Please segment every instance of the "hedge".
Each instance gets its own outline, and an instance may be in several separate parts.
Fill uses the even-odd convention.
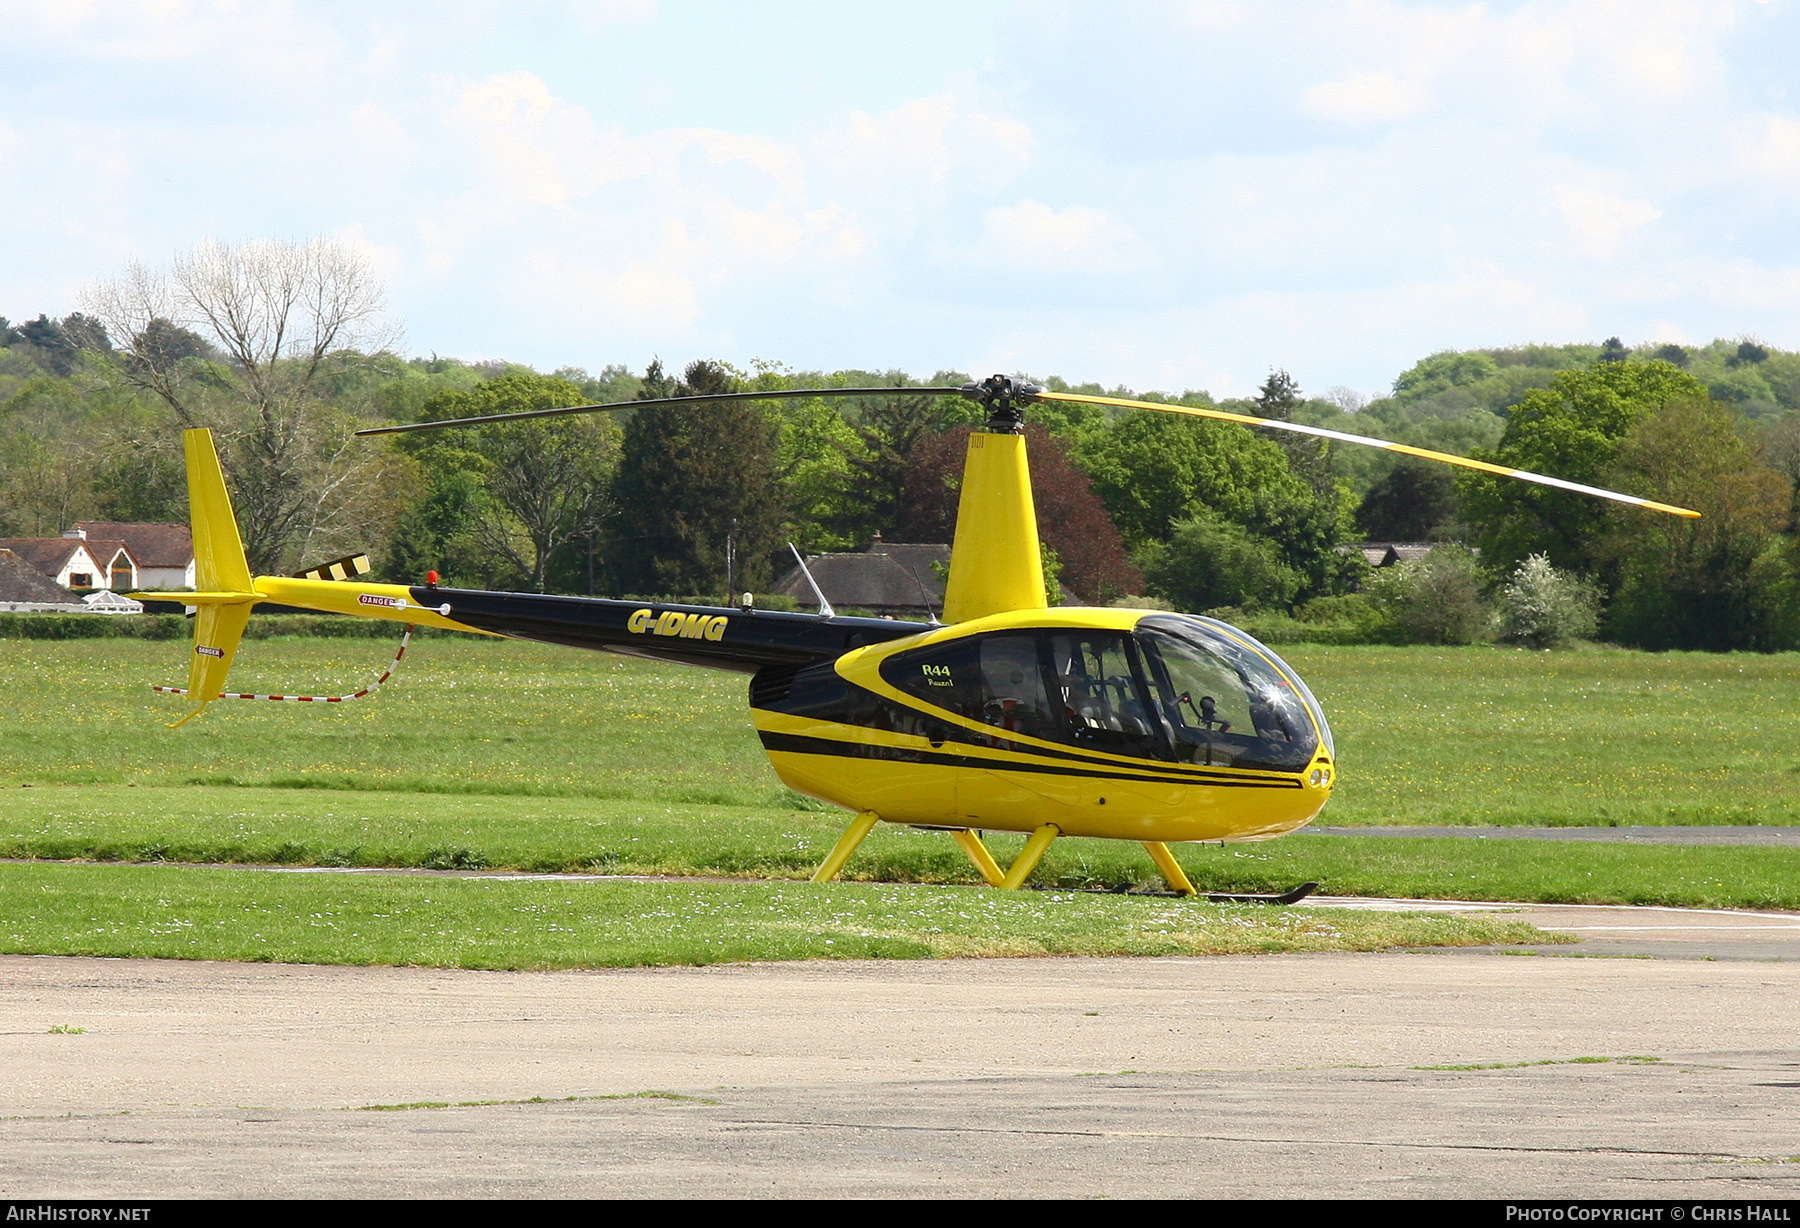
[[[61,640],[104,638],[131,638],[151,640],[185,640],[192,635],[191,622],[182,615],[0,614],[0,639]],[[393,621],[330,615],[296,615],[252,616],[245,633],[246,640],[292,636],[338,638],[398,638],[402,628]],[[415,635],[425,634],[430,628],[417,628]],[[441,634],[466,634],[455,632],[437,632]]]

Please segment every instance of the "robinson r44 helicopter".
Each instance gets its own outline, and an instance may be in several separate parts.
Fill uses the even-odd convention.
[[[190,429],[184,436],[198,591],[133,595],[183,603],[197,610],[183,724],[219,696],[252,608],[262,602],[604,651],[746,673],[753,723],[777,775],[793,789],[856,815],[812,878],[829,882],[880,820],[947,831],[995,888],[1020,888],[1053,840],[1064,835],[1140,841],[1174,892],[1195,892],[1167,845],[1175,841],[1258,841],[1295,830],[1321,812],[1336,782],[1335,750],[1325,714],[1296,672],[1249,634],[1217,619],[1149,610],[1047,607],[1023,426],[1026,405],[1062,401],[1186,414],[1369,446],[1686,517],[1698,512],[1550,477],[1378,439],[1218,410],[1050,391],[997,375],[956,388],[907,388],[909,394],[960,394],[985,406],[989,419],[969,439],[941,624],[838,616],[821,595],[818,615],[757,609],[748,595],[734,608],[441,588],[365,583],[355,578],[251,576],[210,432]],[[551,409],[364,430],[372,435],[669,404],[890,393],[896,389],[836,389],[704,395]],[[1003,871],[976,833],[984,830],[1027,833],[1024,849]]]

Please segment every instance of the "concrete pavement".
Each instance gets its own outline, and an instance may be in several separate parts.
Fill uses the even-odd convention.
[[[1162,959],[803,963],[529,974],[0,956],[0,1195],[542,1196],[575,1195],[1241,1195],[1791,1197],[1800,1193],[1800,962],[1778,957],[1703,959],[1705,942],[1663,951],[1692,958],[1568,958],[1592,940],[1537,956],[1494,951]],[[1789,943],[1794,917],[1707,913],[1727,919],[1712,941]],[[532,1099],[551,1102],[367,1111],[362,1106]],[[1617,923],[1623,910],[1577,910],[1538,922]],[[1678,910],[1631,910],[1623,919],[1665,925]],[[1660,929],[1648,941],[1693,944],[1689,929]],[[652,1090],[687,1098],[609,1099]]]

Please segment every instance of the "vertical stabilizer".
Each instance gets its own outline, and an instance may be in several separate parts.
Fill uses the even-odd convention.
[[[185,430],[184,437],[197,591],[190,594],[169,594],[196,607],[195,629],[187,693],[193,708],[177,725],[199,714],[222,689],[253,606],[258,601],[210,430]]]
[[[1024,435],[975,431],[969,438],[944,608],[944,620],[952,624],[1006,611],[1047,608],[1042,562]]]
[[[186,719],[190,719],[221,693],[252,608],[252,602],[231,604],[203,604],[198,607],[195,618],[195,632],[188,684],[188,699],[196,706]]]
[[[210,430],[194,429],[183,432],[189,492],[191,526],[196,567],[196,588],[202,592],[252,593],[252,581],[232,507]]]

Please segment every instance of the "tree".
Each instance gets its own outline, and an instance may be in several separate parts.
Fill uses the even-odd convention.
[[[55,536],[76,520],[92,516],[91,474],[96,460],[88,432],[74,431],[67,386],[45,376],[33,378],[3,404],[0,416],[0,535]]]
[[[332,369],[360,360],[357,349],[383,348],[389,337],[377,326],[384,293],[364,257],[346,245],[322,239],[299,244],[259,240],[235,248],[208,241],[176,260],[166,274],[132,261],[121,277],[94,287],[86,296],[86,308],[113,339],[121,360],[112,365],[118,380],[159,397],[183,428],[213,428],[251,566],[255,571],[276,571],[299,550],[337,544],[380,474],[381,452],[350,441],[354,422],[323,400],[320,383]],[[223,357],[197,352],[190,327],[205,332]]]
[[[1326,499],[1294,474],[1280,446],[1238,425],[1149,410],[1123,413],[1104,431],[1083,437],[1076,457],[1134,553],[1170,539],[1178,523],[1213,513],[1275,543],[1283,563],[1303,579],[1298,599],[1342,591],[1357,562],[1335,552],[1341,535],[1336,489]]]
[[[1407,400],[1416,400],[1437,395],[1454,388],[1464,387],[1495,378],[1500,372],[1499,366],[1490,354],[1480,351],[1440,351],[1422,360],[1395,379],[1393,389],[1395,396]]]
[[[1590,485],[1605,485],[1600,479],[1630,429],[1647,414],[1668,403],[1705,397],[1705,389],[1694,377],[1665,361],[1597,362],[1586,369],[1560,371],[1549,388],[1529,391],[1511,411],[1498,447],[1478,459]],[[1583,571],[1595,566],[1606,514],[1599,499],[1483,473],[1459,471],[1456,482],[1464,517],[1475,529],[1485,565],[1509,572],[1530,554],[1545,554],[1559,568]]]
[[[891,533],[899,529],[907,517],[916,452],[926,441],[940,439],[947,430],[959,425],[972,425],[980,419],[980,410],[974,403],[955,398],[908,394],[898,388],[893,395],[860,401],[853,428],[862,447],[846,453],[861,511],[860,518],[846,526],[852,539],[866,539],[877,529]],[[940,376],[933,382],[943,384],[950,377]]]
[[[788,514],[783,533],[807,553],[852,548],[862,535],[855,532],[867,517],[867,498],[857,485],[850,458],[862,449],[855,431],[825,399],[806,399],[768,404],[778,431],[778,466],[782,505]]]
[[[740,588],[764,588],[772,577],[782,520],[779,492],[779,432],[765,405],[753,402],[646,407],[635,411],[625,429],[615,496],[617,507],[609,553],[616,584],[622,592],[652,595],[697,595],[725,592],[727,537],[734,538],[736,557],[734,581]],[[733,392],[738,384],[723,365],[698,360],[685,368],[681,382],[670,380],[656,362],[645,373],[641,399]]]
[[[1178,609],[1197,613],[1221,607],[1284,610],[1292,603],[1301,586],[1301,576],[1283,563],[1274,544],[1215,514],[1205,513],[1177,524],[1171,540],[1148,551],[1144,570],[1151,594],[1168,600]]]
[[[1785,479],[1789,489],[1789,512],[1783,532],[1791,536],[1800,533],[1800,413],[1789,413],[1780,419],[1762,435],[1762,457],[1766,465]]]
[[[158,522],[187,519],[187,495],[183,455],[172,447],[123,446],[114,448],[92,471],[96,518],[106,521],[139,521]]]
[[[43,313],[36,319],[11,327],[0,317],[0,345],[19,347],[36,358],[41,366],[57,377],[66,377],[74,371],[82,350],[104,352],[111,349],[111,344],[103,325],[78,311],[57,322]]]
[[[1457,518],[1454,474],[1446,465],[1404,458],[1372,487],[1357,509],[1356,520],[1370,541],[1424,541]]]
[[[420,434],[402,437],[426,476],[426,487],[406,523],[408,564],[417,569],[414,557],[434,544],[440,557],[450,548],[471,546],[504,563],[531,590],[543,592],[552,556],[570,542],[594,536],[609,509],[608,492],[620,451],[620,428],[602,415],[575,416]],[[552,408],[583,403],[582,389],[563,379],[513,372],[467,390],[450,390],[426,401],[420,420],[433,421]]]
[[[1329,440],[1287,432],[1277,432],[1274,439],[1287,457],[1291,469],[1321,497],[1331,490],[1334,476]],[[1275,369],[1260,388],[1255,403],[1258,415],[1278,421],[1294,421],[1296,412],[1305,403],[1298,384],[1285,369]]]
[[[1093,489],[1090,478],[1074,463],[1062,442],[1036,423],[1027,423],[1026,432],[1033,495],[1041,540],[1054,554],[1060,566],[1060,579],[1085,602],[1103,606],[1114,598],[1142,590],[1143,577],[1129,559],[1122,538]],[[963,426],[922,440],[914,447],[907,475],[905,508],[899,523],[900,541],[953,541],[962,474],[971,427]]]
[[[1747,339],[1740,342],[1733,356],[1727,360],[1727,366],[1754,365],[1766,361],[1770,354],[1767,348],[1753,341]]]
[[[1607,511],[1603,549],[1616,568],[1618,584],[1605,621],[1608,638],[1650,649],[1687,648],[1715,651],[1772,647],[1770,628],[1777,616],[1757,563],[1774,545],[1789,510],[1789,492],[1782,478],[1761,464],[1739,433],[1740,421],[1727,407],[1702,397],[1673,402],[1647,414],[1622,440],[1602,477],[1653,499],[1700,510],[1701,519],[1680,518],[1623,507]]]

